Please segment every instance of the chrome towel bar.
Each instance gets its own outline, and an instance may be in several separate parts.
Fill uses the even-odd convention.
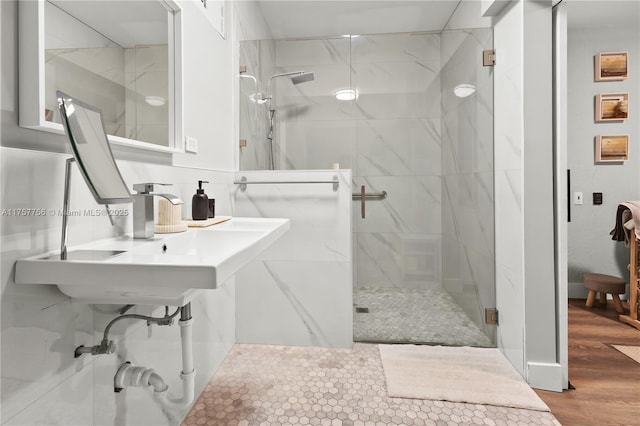
[[[339,186],[339,180],[337,175],[334,175],[332,180],[316,180],[294,181],[250,181],[244,176],[238,181],[234,181],[234,184],[240,185],[241,191],[245,191],[248,184],[311,184],[328,183],[333,184],[333,191],[336,192]]]

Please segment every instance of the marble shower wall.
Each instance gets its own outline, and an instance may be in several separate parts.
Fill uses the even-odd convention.
[[[307,39],[276,40],[274,46],[275,72],[280,73],[302,70],[315,73],[315,80],[294,86],[288,77],[272,80],[275,114],[274,145],[276,169],[287,170],[326,169],[339,162],[341,169],[352,169],[354,188],[365,185],[368,192],[387,191],[389,195],[385,201],[371,200],[367,207],[367,218],[363,220],[354,208],[354,279],[357,287],[400,287],[411,288],[441,285],[441,143],[440,34],[418,33]],[[265,58],[260,42],[245,42],[243,49],[247,58]],[[356,88],[360,96],[354,101],[340,101],[335,98],[335,91],[346,88]],[[241,128],[249,128],[252,124],[249,111],[241,117]],[[269,120],[258,105],[258,127]],[[242,153],[255,152],[259,156],[261,151],[248,146]],[[248,162],[242,161],[242,168],[247,170]]]
[[[124,49],[124,60],[126,89],[125,93],[126,109],[125,122],[127,138],[148,142],[168,147],[169,129],[169,64],[168,45],[140,45],[130,48]],[[160,97],[166,101],[163,105],[155,106],[151,105],[144,99],[149,96]]]
[[[362,220],[360,209],[354,204],[354,219],[356,250],[356,288],[432,288],[441,286],[441,154],[440,35],[429,33],[360,36],[351,38],[352,85],[360,92],[356,102],[356,136],[354,178],[354,189],[364,185],[367,192],[387,191],[388,197],[384,200],[367,200],[366,218]]]
[[[256,102],[256,94],[262,94],[267,95],[268,89],[268,83],[271,76],[275,74],[275,42],[271,40],[240,41],[239,58],[239,64],[246,66],[246,72],[241,75],[239,85],[240,89],[239,106],[240,114],[239,131],[240,139],[245,139],[247,142],[246,146],[240,148],[240,170],[268,170],[270,166],[270,146],[267,137],[269,130],[268,104]]]
[[[291,181],[330,180],[337,175],[339,179],[339,187],[335,192],[331,183],[298,184],[261,184],[247,185],[245,192],[237,184],[233,195],[235,200],[234,216],[265,217],[286,217],[291,219],[291,229],[270,248],[236,274],[236,338],[238,343],[254,343],[351,348],[353,339],[352,316],[351,177],[351,171],[258,171],[237,173],[237,179],[246,176],[249,181]]]
[[[167,146],[169,133],[168,45],[140,45],[130,48],[124,48],[117,46],[108,46],[96,48],[64,49],[47,49],[45,53],[46,103],[46,108],[52,112],[51,120],[60,123],[55,90],[60,90],[102,110],[107,133],[117,136]],[[155,96],[165,99],[164,105],[152,106],[144,99],[148,96]]]
[[[45,78],[46,82],[45,101],[45,106],[47,110],[47,120],[61,123],[57,103],[56,90],[60,90],[81,100],[102,109],[106,129],[108,133],[116,136],[125,137],[125,49],[114,45],[107,47],[71,49],[46,49],[45,54]]]
[[[348,36],[340,38],[277,40],[275,46],[276,72],[281,73],[300,71],[314,72],[315,77],[314,81],[293,85],[289,78],[279,78],[272,83],[274,88],[276,168],[290,170],[330,169],[333,163],[339,163],[342,169],[355,169],[356,117],[356,102],[337,101],[334,95],[335,90],[352,87],[350,48],[351,40]]]
[[[492,31],[486,29],[432,33],[369,35],[320,39],[277,40],[274,45],[276,73],[302,70],[315,73],[315,81],[294,86],[288,78],[274,80],[276,169],[287,170],[327,169],[333,163],[352,169],[354,192],[364,184],[367,192],[388,191],[386,200],[367,200],[366,219],[362,219],[357,200],[353,205],[354,245],[354,288],[435,288],[443,286],[483,330],[483,308],[495,306],[494,268],[492,68],[477,63],[482,50],[492,47]],[[461,100],[453,95],[453,86],[464,82],[476,84],[476,95]],[[336,90],[351,87],[358,91],[358,99],[351,101],[337,101],[334,95]]]
[[[492,29],[475,29],[460,31],[446,31],[442,33],[442,104],[443,108],[442,157],[442,213],[443,287],[462,308],[469,317],[495,341],[495,328],[484,325],[484,308],[495,307],[494,236],[493,132],[493,67],[483,67],[480,61],[482,50],[492,48]],[[461,83],[473,84],[477,88],[476,93],[464,99],[454,95],[453,88]]]
[[[385,201],[371,200],[367,206],[367,218],[363,220],[354,206],[354,279],[357,287],[419,287],[440,285],[441,182],[440,173],[440,35],[422,33],[358,36],[308,40],[277,40],[275,46],[277,73],[303,70],[315,73],[315,81],[294,85],[287,79],[280,79],[274,86],[276,114],[276,167],[283,169],[325,169],[338,162],[341,168],[352,168],[354,189],[365,184],[367,192],[387,191],[389,195]],[[335,98],[335,91],[346,88],[355,88],[360,96],[354,101],[340,101]]]

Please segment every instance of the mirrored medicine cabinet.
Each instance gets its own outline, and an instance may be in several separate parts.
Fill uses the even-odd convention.
[[[102,110],[109,141],[114,144],[166,153],[183,152],[181,64],[181,9],[174,0],[150,0],[128,1],[99,0],[19,0],[19,45],[20,89],[19,125],[23,127],[62,134],[63,128],[57,105],[56,89],[62,91],[93,105]]]

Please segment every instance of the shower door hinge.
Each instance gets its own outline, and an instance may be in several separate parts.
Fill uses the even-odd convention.
[[[239,142],[239,146],[242,147],[246,147],[247,145],[247,140],[245,139],[240,139]]]
[[[483,66],[494,66],[495,64],[495,50],[491,49],[487,50],[483,50]]]
[[[498,310],[495,308],[486,308],[485,311],[485,320],[486,324],[491,325],[498,325],[499,323],[499,319]]]

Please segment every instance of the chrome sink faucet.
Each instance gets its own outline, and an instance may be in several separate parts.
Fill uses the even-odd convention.
[[[183,204],[183,201],[177,196],[170,194],[166,194],[154,193],[154,185],[168,186],[171,184],[149,183],[140,183],[132,185],[137,194],[133,194],[133,233],[135,239],[148,239],[154,237],[154,196],[159,196],[165,198],[174,205]]]

